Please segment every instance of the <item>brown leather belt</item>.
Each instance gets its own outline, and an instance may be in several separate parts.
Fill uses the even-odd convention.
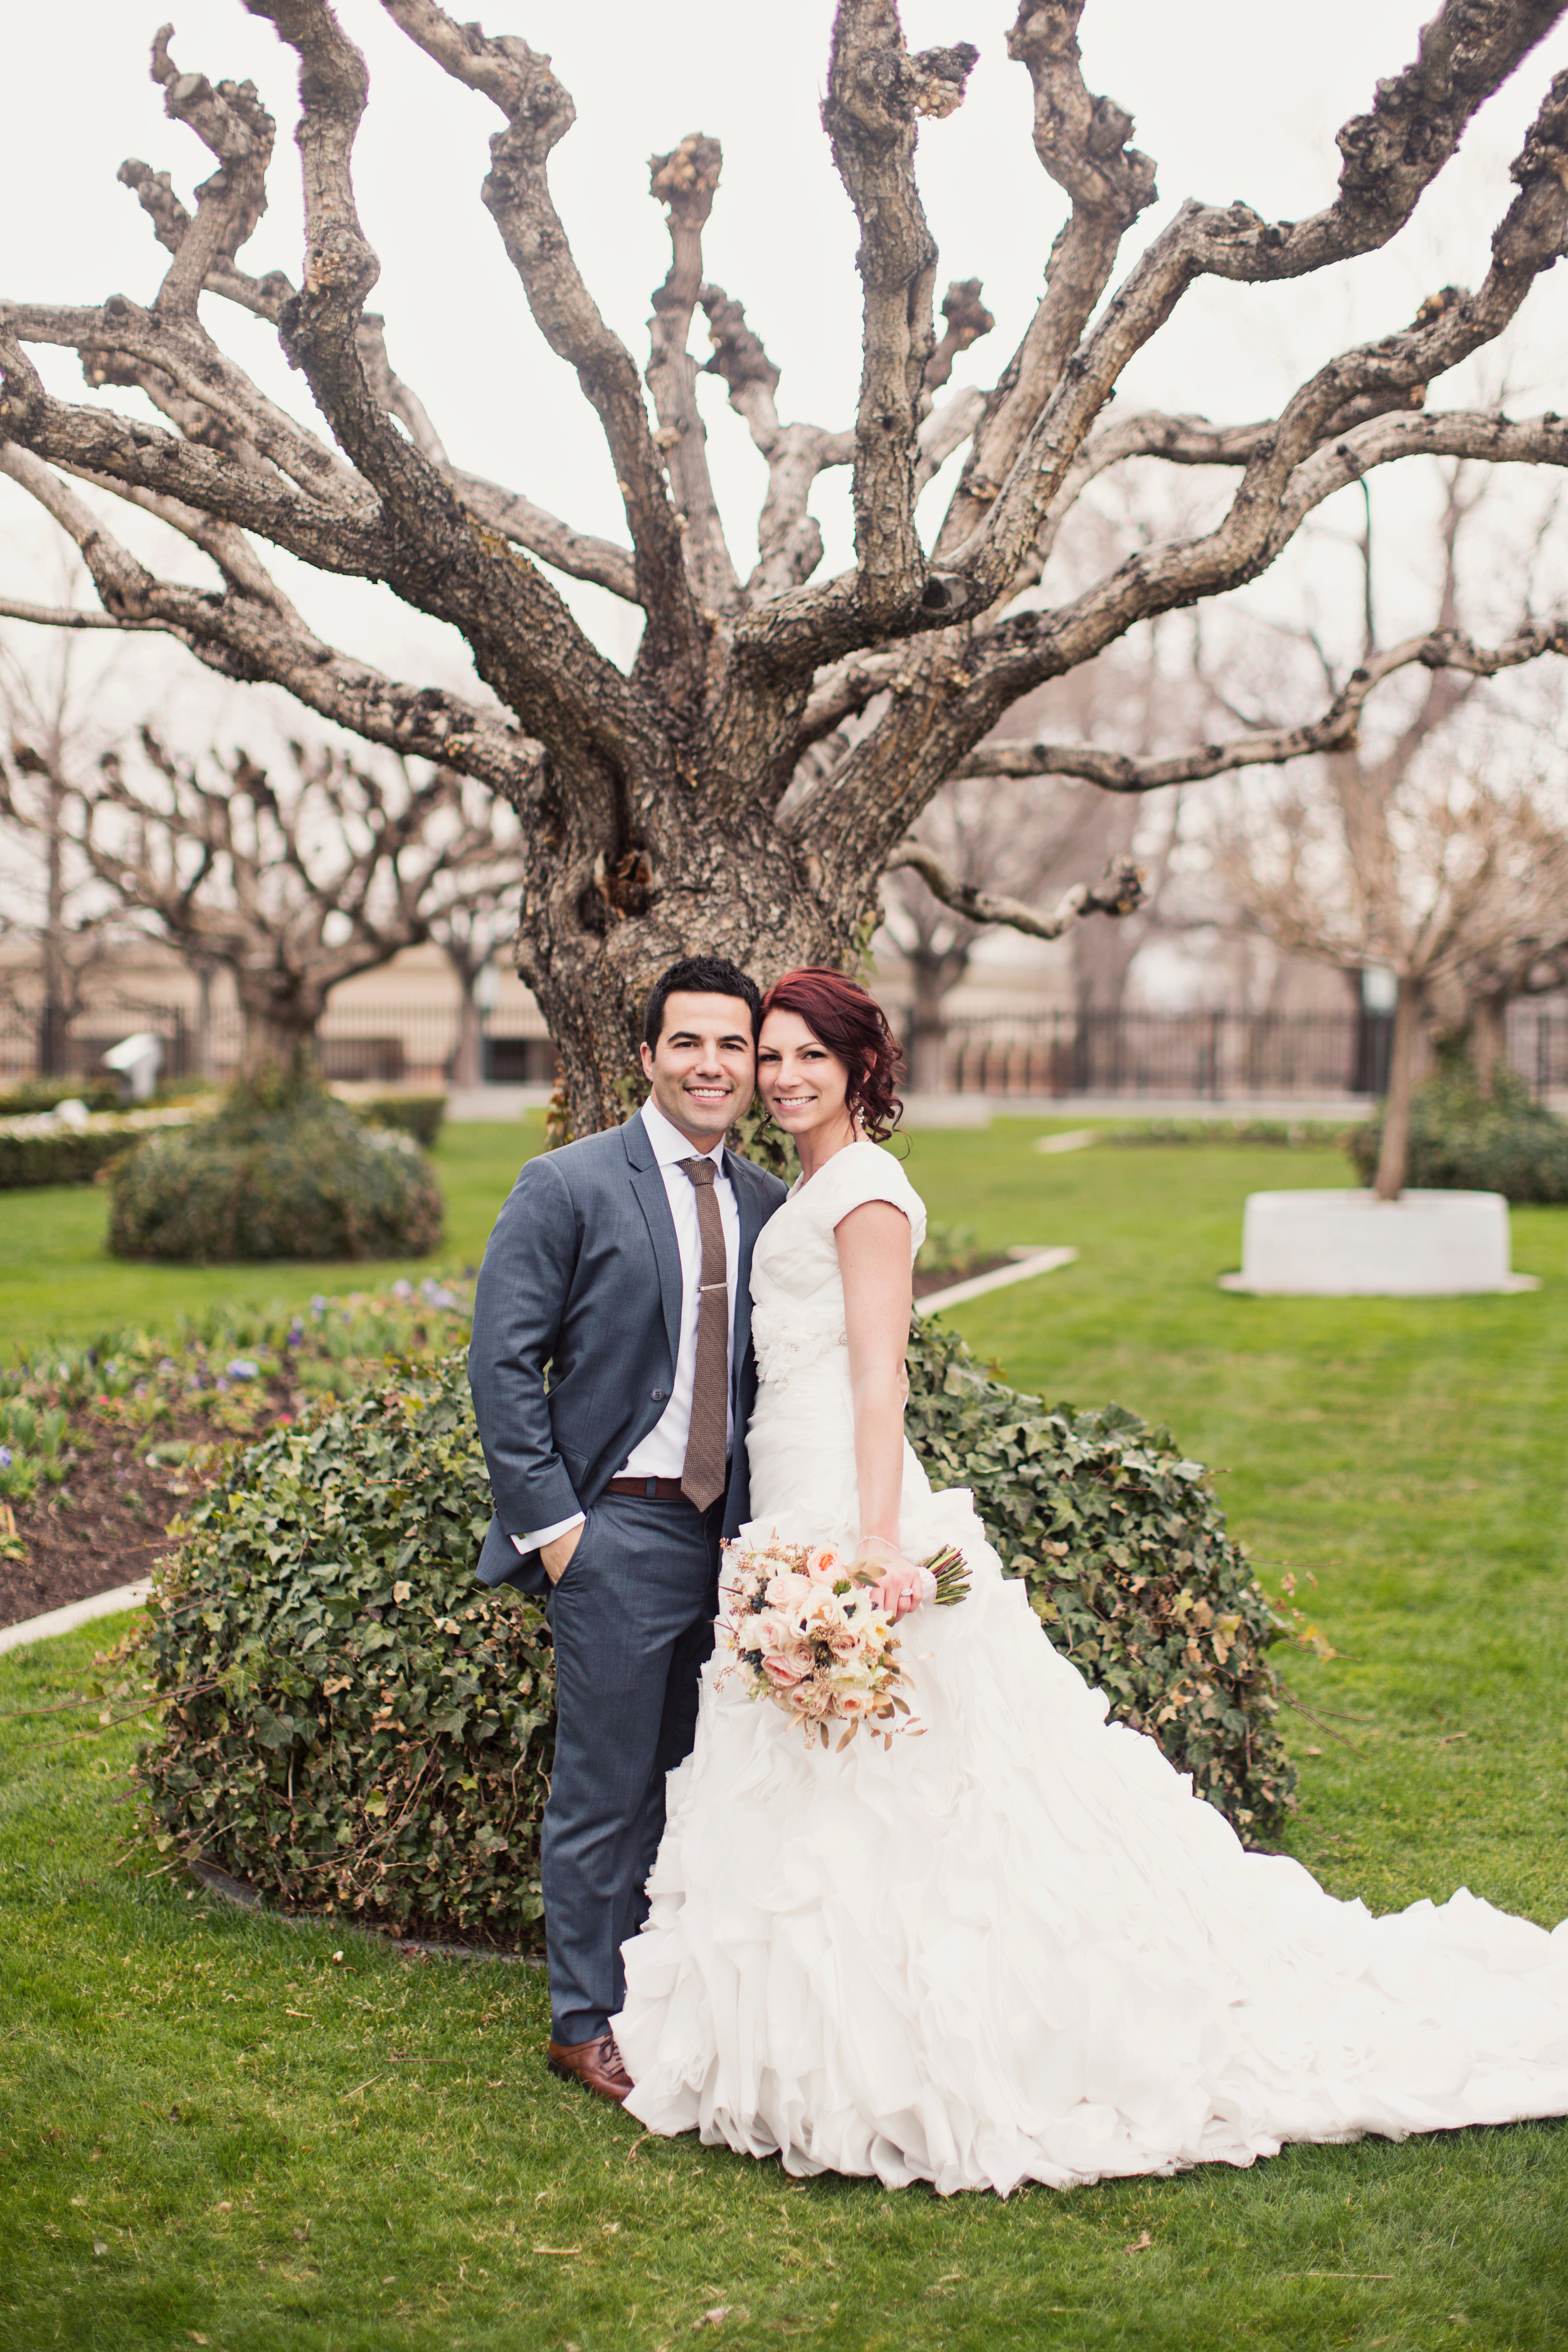
[[[605,1491],[610,1494],[661,1502],[687,1502],[679,1478],[669,1476],[616,1476],[608,1482]]]

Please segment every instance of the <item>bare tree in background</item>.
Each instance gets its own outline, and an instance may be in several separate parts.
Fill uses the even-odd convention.
[[[470,894],[444,908],[431,921],[430,937],[446,953],[460,989],[458,1032],[450,1068],[451,1084],[470,1088],[483,1083],[483,1008],[480,999],[485,974],[492,970],[499,952],[511,942],[517,928],[517,902],[524,873],[521,855],[509,862],[500,859]]]
[[[6,846],[5,900],[0,908],[0,936],[26,943],[27,965],[5,974],[5,994],[37,1022],[37,1069],[46,1078],[65,1074],[69,1024],[83,1009],[92,980],[125,943],[124,929],[79,848],[71,815],[71,774],[96,756],[104,741],[90,711],[97,675],[85,672],[82,639],[63,635],[44,662],[23,662],[9,643],[0,643],[0,813],[16,836]]]
[[[1495,1000],[1555,946],[1568,947],[1568,835],[1535,779],[1516,779],[1500,788],[1455,738],[1453,724],[1479,688],[1479,678],[1435,666],[1387,747],[1375,754],[1356,745],[1329,752],[1260,814],[1237,814],[1218,858],[1221,876],[1244,908],[1279,947],[1352,971],[1382,965],[1398,982],[1386,1111],[1374,1190],[1382,1200],[1396,1199],[1405,1180],[1412,1095],[1420,1043],[1436,1018],[1452,1032],[1468,1027],[1472,1005]],[[1462,534],[1485,487],[1457,465],[1445,471],[1436,634],[1459,633]],[[1384,676],[1391,656],[1376,643],[1370,501],[1363,542],[1364,638],[1355,679]],[[1331,691],[1337,684],[1329,655],[1312,640]]]
[[[854,422],[831,428],[780,419],[777,373],[737,299],[703,278],[701,239],[720,178],[718,143],[694,135],[653,163],[652,194],[668,211],[672,266],[656,294],[647,383],[584,285],[550,192],[547,163],[574,110],[543,56],[418,0],[382,4],[435,66],[500,111],[484,195],[542,335],[576,375],[604,429],[626,517],[624,541],[592,536],[460,466],[389,362],[380,320],[364,307],[380,268],[357,215],[351,168],[367,73],[325,0],[247,0],[298,57],[308,239],[301,283],[247,274],[237,259],[261,213],[275,128],[254,88],[179,69],[162,34],[153,58],[169,112],[202,138],[218,163],[188,211],[165,175],[132,160],[121,171],[173,259],[150,304],[8,302],[0,312],[0,464],[77,541],[100,595],[103,627],[165,631],[225,677],[272,680],[344,729],[475,778],[518,810],[532,856],[521,910],[518,959],[562,1052],[577,1128],[613,1120],[647,986],[670,958],[704,946],[769,973],[792,961],[847,961],[914,821],[955,774],[1073,775],[1128,793],[1348,743],[1372,680],[1358,676],[1306,723],[1146,759],[1063,740],[985,747],[1006,713],[1037,685],[1087,663],[1143,619],[1226,593],[1268,568],[1322,500],[1373,468],[1421,452],[1532,465],[1568,460],[1568,421],[1423,406],[1429,385],[1500,334],[1562,250],[1568,216],[1568,75],[1550,87],[1520,154],[1482,285],[1436,293],[1411,320],[1318,367],[1275,416],[1229,424],[1152,413],[1105,417],[1120,380],[1201,279],[1262,285],[1304,278],[1387,245],[1448,163],[1468,124],[1560,16],[1568,0],[1445,0],[1416,55],[1342,131],[1339,193],[1305,220],[1268,222],[1246,204],[1184,203],[1112,288],[1121,238],[1155,197],[1154,164],[1130,145],[1131,118],[1083,85],[1076,32],[1085,0],[1022,0],[1007,47],[1032,84],[1036,152],[1068,203],[1036,311],[991,393],[942,394],[957,353],[990,324],[972,279],[952,289],[935,334],[936,255],[913,173],[917,131],[958,109],[975,52],[965,43],[909,54],[892,0],[841,0],[832,38],[823,122],[860,226],[865,356]],[[1214,529],[1163,539],[1062,600],[1035,598],[1062,521],[1104,470],[1138,457],[1228,469],[1237,487]],[[489,698],[382,675],[316,635],[260,559],[262,542],[328,572],[375,580],[464,635]],[[717,372],[769,467],[758,565],[742,580],[723,538],[706,461],[689,330],[701,308]],[[197,309],[203,289],[275,325],[333,438],[280,411],[213,341]],[[578,627],[542,566],[599,583],[641,614],[639,651],[625,674]],[[1488,674],[1565,642],[1554,619],[1485,648],[1441,630],[1384,658]],[[100,490],[165,523],[214,567],[208,585],[157,574],[114,535]],[[164,424],[50,394],[27,353],[39,344],[76,350],[91,387],[139,386]],[[856,554],[851,570],[820,582],[812,484],[828,467],[851,470]],[[963,448],[961,478],[928,550],[914,524],[917,497],[942,460]],[[969,895],[928,856],[925,879],[969,915]],[[11,600],[0,611],[48,625],[73,616]],[[1117,886],[1077,907],[1129,905]]]
[[[292,773],[279,782],[243,751],[227,766],[181,758],[144,730],[142,743],[147,771],[132,775],[118,753],[106,754],[95,780],[71,788],[80,854],[101,887],[189,961],[230,972],[242,1013],[242,1067],[290,1066],[313,1043],[331,988],[425,941],[471,907],[488,908],[516,877],[515,821],[484,792],[444,768],[420,779],[399,763],[391,780],[331,749],[291,746]]]

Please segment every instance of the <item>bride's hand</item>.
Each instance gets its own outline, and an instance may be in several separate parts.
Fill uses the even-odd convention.
[[[869,1588],[877,1605],[897,1619],[919,1606],[924,1596],[926,1572],[922,1567],[909,1560],[889,1538],[873,1537],[862,1540],[861,1553],[868,1564],[882,1570],[876,1583]]]

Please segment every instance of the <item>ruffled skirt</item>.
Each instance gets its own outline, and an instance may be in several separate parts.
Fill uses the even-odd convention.
[[[942,2193],[1036,2181],[1057,2187],[1274,2155],[1284,2142],[1390,2137],[1568,2112],[1568,1921],[1552,1934],[1461,1892],[1384,1918],[1329,1896],[1293,1860],[1249,1853],[1147,1738],[1106,1722],[1106,1704],[1040,1632],[1021,1584],[1005,1579],[963,1490],[933,1494],[909,1456],[902,1540],[919,1557],[954,1540],[973,1568],[972,1596],[956,1609],[916,1611],[901,1629],[921,1734],[825,1749],[709,1663],[694,1751],[669,1780],[668,1826],[651,1880],[647,1925],[625,1948],[628,1993],[615,2031],[637,2087],[626,2106],[649,2129],[782,2159],[787,2172],[874,2175],[890,2188],[924,2179]],[[843,1464],[833,1496],[804,1479],[786,1415],[770,1433],[755,1524],[802,1539],[849,1536]]]

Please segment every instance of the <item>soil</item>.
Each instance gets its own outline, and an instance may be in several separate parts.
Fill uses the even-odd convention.
[[[929,1273],[917,1271],[913,1277],[913,1295],[918,1299],[953,1286],[960,1282],[1009,1265],[1014,1262],[1004,1254],[977,1259],[962,1273],[948,1271]]]
[[[72,1419],[69,1444],[75,1460],[62,1486],[40,1486],[30,1502],[13,1505],[16,1530],[27,1549],[24,1559],[0,1558],[0,1625],[14,1624],[90,1596],[143,1580],[175,1546],[166,1532],[169,1520],[195,1502],[206,1480],[184,1465],[168,1466],[138,1455],[128,1432],[88,1419]],[[199,1413],[187,1413],[159,1428],[158,1440],[181,1439],[199,1444],[233,1437]],[[298,1408],[300,1401],[279,1383],[273,1398],[279,1413]]]

